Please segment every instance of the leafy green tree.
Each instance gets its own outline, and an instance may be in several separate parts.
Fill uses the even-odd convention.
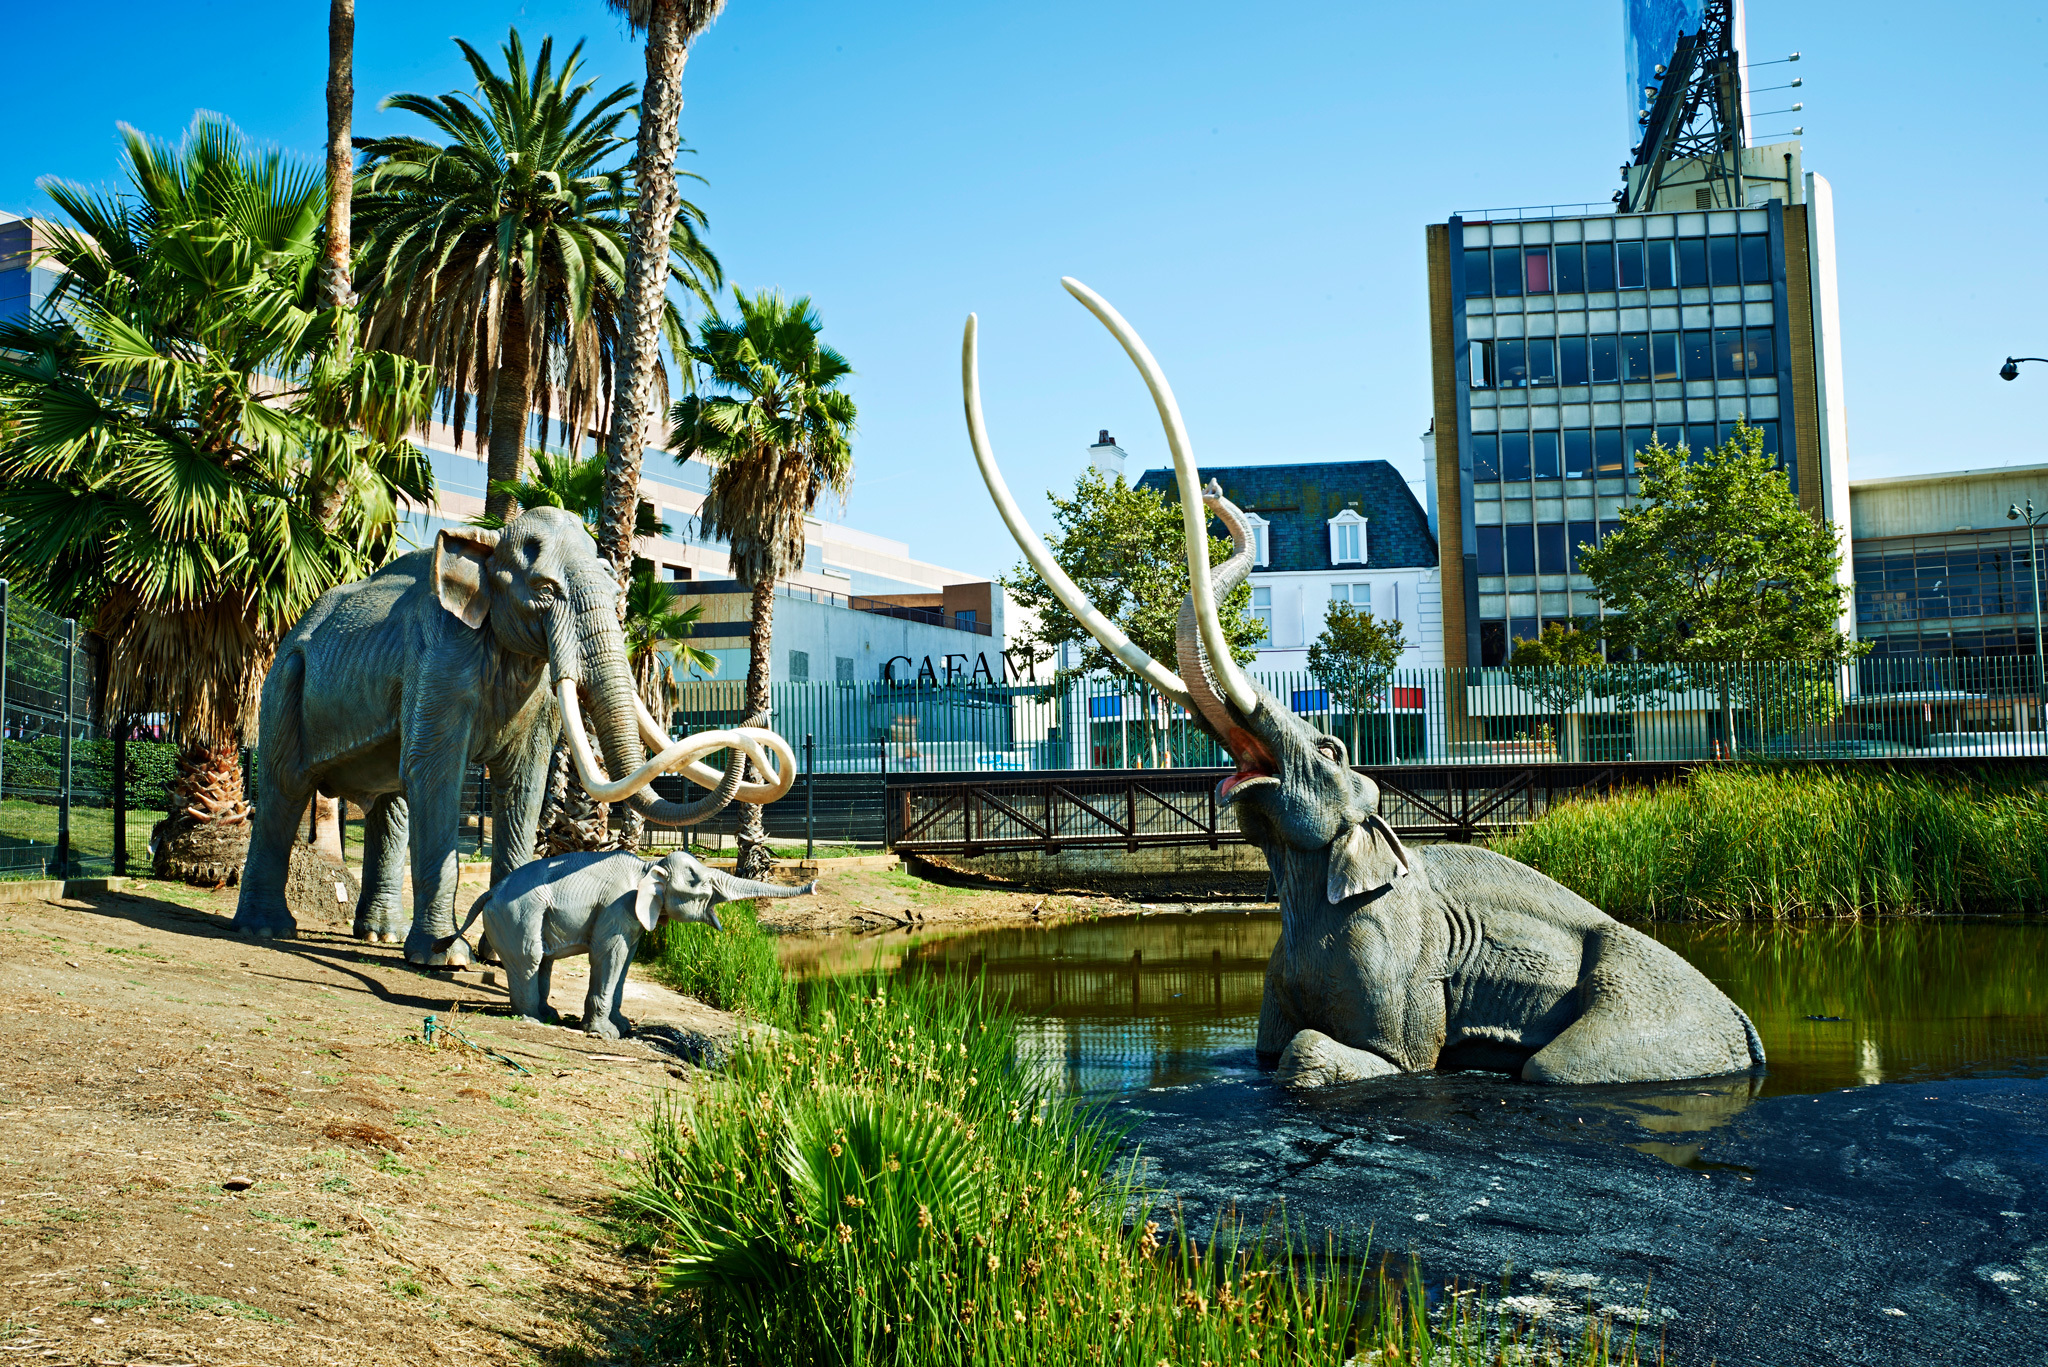
[[[1357,729],[1361,714],[1378,710],[1390,700],[1385,696],[1401,654],[1412,647],[1403,637],[1403,624],[1397,620],[1383,622],[1348,601],[1331,601],[1326,607],[1324,628],[1308,648],[1308,671],[1348,708],[1354,730],[1351,740],[1353,753],[1363,763],[1363,749]],[[1392,708],[1387,707],[1389,759],[1395,757]]]
[[[1761,432],[1742,423],[1728,442],[1700,454],[1656,445],[1637,453],[1642,502],[1621,511],[1619,531],[1580,552],[1580,566],[1608,611],[1602,627],[1610,645],[1647,663],[1685,665],[1695,678],[1711,678],[1720,695],[1730,745],[1734,745],[1734,709],[1779,672],[1731,667],[1740,662],[1841,663],[1868,649],[1849,639],[1838,626],[1849,587],[1837,581],[1842,555],[1839,529],[1802,511],[1783,471],[1763,452]],[[1811,705],[1825,713],[1828,699],[1816,693]]]
[[[474,404],[476,439],[488,448],[488,514],[505,519],[517,510],[503,488],[522,479],[530,414],[538,411],[543,429],[558,411],[565,444],[577,449],[592,426],[607,426],[626,307],[624,274],[636,191],[627,170],[615,163],[635,89],[625,84],[592,101],[595,81],[579,82],[581,44],[555,69],[551,40],[544,40],[530,68],[516,28],[503,48],[507,71],[501,75],[469,44],[457,41],[477,80],[476,94],[393,94],[382,105],[420,116],[445,142],[403,136],[358,140],[364,163],[354,218],[365,240],[359,283],[371,322],[370,339],[435,366],[446,416],[462,443]],[[703,215],[683,202],[669,233],[668,278],[706,302],[720,278],[717,260],[697,235]],[[674,302],[663,300],[657,331],[678,354],[685,335]]]
[[[680,213],[696,211],[680,198],[675,162],[680,149],[681,84],[691,42],[717,18],[726,0],[606,0],[607,7],[627,20],[632,31],[645,34],[645,65],[634,167],[638,197],[631,214],[615,387],[617,393],[606,451],[605,509],[598,532],[599,551],[614,563],[624,584],[631,564],[632,529],[650,412],[661,404],[656,394],[665,381],[659,354],[659,332],[671,270],[661,254],[643,250],[643,243],[671,241]]]
[[[1082,474],[1070,499],[1049,494],[1058,530],[1044,538],[1054,559],[1095,606],[1155,660],[1173,661],[1181,602],[1189,587],[1183,518],[1179,506],[1157,492],[1090,469]],[[1037,629],[1020,641],[1035,663],[1051,659],[1064,644],[1078,647],[1076,664],[1055,674],[1049,692],[1071,678],[1107,671],[1128,673],[1114,655],[1100,645],[1026,561],[1000,580],[1023,608],[1036,614]],[[1242,664],[1254,656],[1265,626],[1250,613],[1251,589],[1247,582],[1218,603],[1218,617],[1235,659]],[[1227,538],[1210,537],[1211,564],[1219,564],[1234,552]],[[1149,764],[1162,764],[1156,728],[1147,726]],[[1164,713],[1156,697],[1146,711],[1154,717]]]
[[[840,386],[853,372],[843,355],[819,342],[821,323],[807,296],[788,300],[775,290],[746,295],[735,288],[736,317],[713,314],[702,321],[688,353],[702,390],[674,404],[669,446],[679,463],[701,457],[711,468],[710,485],[698,518],[705,533],[728,541],[733,574],[751,590],[751,645],[745,707],[750,716],[769,710],[775,584],[801,566],[804,549],[803,522],[826,492],[844,496],[850,486],[856,404]],[[759,806],[742,805],[738,865],[743,876],[760,876],[771,864]]]
[[[323,191],[318,172],[270,152],[250,152],[227,121],[203,114],[177,148],[124,131],[128,193],[102,196],[63,182],[43,186],[71,222],[53,229],[49,257],[63,269],[50,311],[0,334],[0,571],[36,604],[82,621],[104,642],[107,709],[116,716],[170,713],[183,751],[171,816],[158,844],[159,872],[209,878],[233,876],[247,847],[239,748],[254,738],[255,702],[278,639],[322,592],[371,571],[393,550],[398,500],[431,497],[431,471],[406,434],[429,414],[431,372],[403,358],[357,346],[355,312],[327,306],[321,276]]]

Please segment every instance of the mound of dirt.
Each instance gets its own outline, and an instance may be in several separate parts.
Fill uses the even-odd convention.
[[[286,904],[298,925],[338,929],[346,933],[353,926],[354,910],[360,891],[360,880],[355,874],[316,847],[295,842],[292,851],[286,885]]]

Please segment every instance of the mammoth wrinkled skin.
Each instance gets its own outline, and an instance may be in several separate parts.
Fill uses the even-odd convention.
[[[281,641],[261,694],[256,811],[234,925],[249,935],[288,936],[296,929],[284,895],[290,849],[313,793],[352,800],[365,810],[363,878],[354,931],[359,938],[404,942],[407,961],[431,967],[469,963],[467,946],[451,936],[464,779],[475,762],[490,768],[493,885],[528,861],[551,753],[565,732],[579,781],[596,801],[629,803],[652,825],[701,823],[732,801],[771,802],[786,792],[795,772],[788,746],[757,718],[748,726],[671,742],[640,701],[617,612],[618,584],[579,518],[560,509],[536,507],[499,529],[443,527],[432,547],[399,557],[369,577],[324,594]],[[662,771],[679,771],[710,792],[693,802],[665,802],[645,789]],[[605,767],[592,755],[580,716],[586,704]],[[725,748],[731,755],[722,774],[695,760]],[[400,905],[408,852],[413,883],[413,908]],[[750,759],[769,782],[742,782]],[[651,739],[664,748],[650,759],[642,744]]]
[[[680,850],[652,864],[629,851],[556,855],[524,865],[480,897],[460,930],[435,946],[446,951],[481,918],[507,976],[508,993],[514,1012],[533,1023],[558,1023],[549,1002],[551,970],[555,960],[587,953],[592,962],[582,1024],[585,1033],[616,1040],[632,1031],[622,1009],[623,983],[640,939],[664,920],[702,923],[721,929],[715,908],[726,901],[811,895],[817,883],[789,886],[742,879],[709,868]]]
[[[979,396],[975,318],[969,317],[963,345],[963,384],[970,440],[989,492],[1027,557],[1070,611],[1131,671],[1188,712],[1232,756],[1237,769],[1217,789],[1248,840],[1265,853],[1281,902],[1282,932],[1267,972],[1256,1050],[1286,1085],[1308,1088],[1439,1067],[1505,1070],[1532,1082],[1565,1084],[1662,1081],[1739,1072],[1764,1065],[1763,1047],[1747,1014],[1682,958],[1533,869],[1486,850],[1450,844],[1410,850],[1380,814],[1378,785],[1351,768],[1342,742],[1320,734],[1242,672],[1229,655],[1215,607],[1250,575],[1253,555],[1247,519],[1214,485],[1201,490],[1176,402],[1148,349],[1113,308],[1077,281],[1063,283],[1118,338],[1149,386],[1175,460],[1192,585],[1179,614],[1176,673],[1150,657],[1082,596],[1024,522],[990,454]],[[1233,554],[1211,571],[1206,534],[1213,514],[1233,541]]]

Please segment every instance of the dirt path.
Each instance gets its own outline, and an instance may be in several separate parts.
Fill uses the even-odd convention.
[[[504,991],[472,972],[453,979],[408,969],[396,948],[358,945],[337,921],[285,942],[246,941],[227,931],[233,895],[151,883],[138,893],[0,906],[0,1349],[15,1363],[527,1363],[606,1355],[597,1330],[640,1296],[639,1275],[600,1226],[653,1093],[691,1075],[672,1050],[731,1031],[731,1019],[648,983],[630,982],[626,1012],[663,1041],[599,1042],[568,1030],[520,1025],[503,1014]],[[523,1066],[525,1074],[479,1051],[425,1046],[421,1021],[431,1014]],[[557,973],[555,1006],[580,1011],[583,981]]]

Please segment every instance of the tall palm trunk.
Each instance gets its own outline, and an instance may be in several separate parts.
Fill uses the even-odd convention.
[[[490,419],[487,462],[488,479],[493,486],[500,481],[515,483],[522,479],[525,438],[530,420],[532,383],[530,342],[521,284],[516,278],[505,285],[509,295],[504,312]],[[508,521],[520,510],[513,496],[493,490],[487,493],[485,514]]]
[[[237,741],[230,740],[218,745],[187,743],[180,752],[177,777],[170,786],[170,812],[154,829],[156,875],[203,885],[235,884],[247,855],[250,815]]]
[[[772,642],[775,582],[771,576],[752,586],[750,649],[745,711],[748,716],[761,716],[769,712],[771,701]],[[763,877],[772,867],[773,860],[767,844],[762,806],[741,804],[736,870],[741,877]],[[752,777],[764,781],[768,775],[756,773]]]
[[[600,553],[612,563],[622,589],[630,580],[642,458],[659,365],[659,333],[669,269],[669,245],[680,203],[674,164],[679,149],[680,89],[691,35],[681,0],[653,0],[647,20],[646,75],[642,93],[635,171],[638,198],[631,216],[631,234],[625,266],[626,284],[604,492],[598,539]]]
[[[353,0],[330,0],[328,81],[326,91],[328,130],[327,160],[326,269],[327,291],[331,307],[348,307],[354,303],[351,255],[350,218],[352,203],[353,150],[351,140],[353,94],[352,53],[355,21]]]
[[[330,0],[328,77],[327,84],[327,197],[323,275],[330,308],[342,309],[354,306],[350,228],[353,190],[352,107],[353,100],[352,55],[354,29],[354,0]],[[312,494],[312,515],[325,530],[333,531],[345,503],[344,486],[338,470],[320,477]],[[344,329],[340,342],[345,361],[352,340]]]

